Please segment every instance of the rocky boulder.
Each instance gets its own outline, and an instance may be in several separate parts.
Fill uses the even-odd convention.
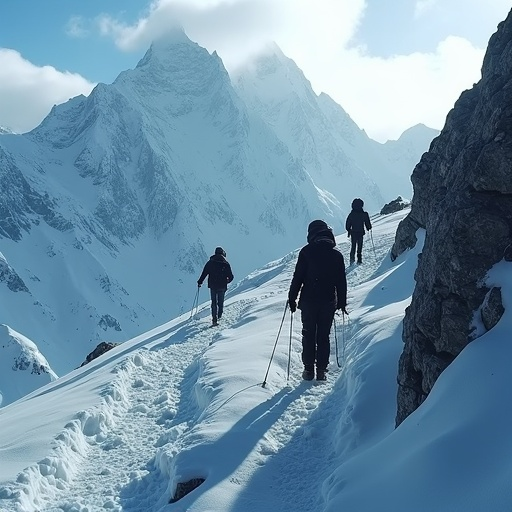
[[[113,348],[120,344],[119,343],[105,342],[100,342],[97,346],[92,352],[88,354],[85,361],[80,365],[81,367],[87,364],[93,360],[99,357]]]
[[[403,330],[404,349],[399,362],[397,411],[396,424],[400,423],[423,402],[441,373],[470,341],[482,333],[475,330],[474,319],[477,313],[485,330],[494,327],[503,312],[500,289],[489,290],[484,284],[487,271],[510,253],[512,225],[512,15],[509,13],[489,42],[482,69],[482,79],[471,89],[463,93],[447,117],[445,127],[415,168],[411,177],[414,190],[410,213],[399,225],[391,254],[392,260],[416,243],[416,230],[425,229],[425,241],[415,276],[416,284],[411,303],[406,312]]]
[[[397,212],[402,210],[410,206],[410,203],[402,198],[401,196],[398,196],[397,199],[391,201],[383,206],[380,212],[381,215],[385,215]]]

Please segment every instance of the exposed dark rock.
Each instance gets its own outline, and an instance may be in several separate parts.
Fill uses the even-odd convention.
[[[86,360],[79,366],[83,366],[107,352],[118,345],[120,343],[106,342],[101,342],[92,352],[87,355]]]
[[[98,324],[102,329],[106,331],[109,328],[113,328],[117,331],[121,331],[122,330],[119,323],[115,318],[108,314],[104,314],[101,318]]]
[[[391,254],[392,260],[416,243],[416,230],[422,227],[426,232],[424,245],[415,275],[416,285],[411,302],[404,319],[403,339],[405,344],[399,365],[397,411],[396,424],[400,423],[423,402],[440,374],[475,336],[472,324],[475,312],[481,309],[484,326],[490,330],[504,313],[499,289],[490,290],[484,285],[487,272],[494,264],[504,259],[511,262],[512,201],[512,11],[492,37],[483,64],[481,81],[463,93],[446,119],[445,127],[415,168],[411,178],[414,190],[410,213],[399,225]]]
[[[501,289],[498,287],[493,287],[486,297],[482,308],[481,315],[484,326],[488,330],[492,329],[499,321],[505,311],[502,302]]]
[[[410,206],[409,202],[404,200],[401,196],[398,196],[397,199],[393,200],[382,207],[380,214],[383,215],[394,213],[402,210]]]
[[[173,497],[170,499],[169,503],[174,503],[176,502],[192,491],[204,482],[206,480],[203,478],[195,478],[185,482],[181,482],[177,484],[177,487]]]
[[[64,231],[72,229],[72,224],[57,211],[57,201],[49,197],[48,193],[40,193],[32,187],[16,164],[15,159],[0,147],[0,190],[8,190],[9,194],[0,194],[0,237],[5,237],[17,241],[22,238],[22,233],[30,230],[32,224],[36,224],[40,219],[44,221],[50,226],[60,231]]]
[[[30,293],[29,290],[20,276],[16,272],[7,262],[0,253],[0,283],[5,282],[8,288],[8,289],[14,292],[25,292]]]
[[[393,261],[401,254],[405,251],[414,247],[417,241],[416,233],[418,229],[424,227],[424,226],[414,219],[411,212],[399,223],[395,240],[391,250],[391,260]]]
[[[25,371],[31,368],[30,373],[38,375],[50,373],[48,367],[42,364],[38,361],[33,359],[28,353],[23,353],[15,358],[14,362],[12,367],[13,371],[22,370],[20,371]]]
[[[509,261],[508,262],[512,261],[512,244],[505,249],[504,256],[505,261]]]

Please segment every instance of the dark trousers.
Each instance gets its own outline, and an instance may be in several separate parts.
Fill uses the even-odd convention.
[[[351,241],[350,260],[351,262],[355,261],[355,255],[357,249],[357,255],[358,261],[362,261],[363,233],[356,233],[351,233]]]
[[[316,362],[317,369],[324,370],[328,367],[330,352],[330,341],[329,336],[335,312],[335,305],[332,303],[309,304],[301,306],[302,330],[302,361],[305,367],[312,370]]]
[[[212,317],[214,321],[222,317],[223,311],[224,301],[226,290],[211,289],[210,288]]]

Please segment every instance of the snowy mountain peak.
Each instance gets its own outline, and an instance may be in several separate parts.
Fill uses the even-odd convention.
[[[298,90],[311,89],[310,83],[304,75],[302,71],[293,60],[286,56],[275,42],[270,42],[261,51],[256,54],[243,66],[237,72],[238,77],[252,78],[259,81],[271,80],[273,85],[283,92],[283,95],[288,94],[298,88]]]
[[[46,384],[57,379],[57,376],[50,367],[47,361],[32,341],[4,324],[0,324],[0,348],[1,352],[0,363],[0,371],[4,377],[2,381],[4,385],[0,388],[0,405],[8,404]]]
[[[204,59],[211,57],[206,49],[191,41],[181,27],[177,26],[169,31],[163,36],[153,41],[150,47],[144,56],[137,65],[136,69],[143,69],[146,73],[148,69],[154,71],[158,71],[166,73],[175,71],[183,66],[183,59],[196,58],[200,56]]]

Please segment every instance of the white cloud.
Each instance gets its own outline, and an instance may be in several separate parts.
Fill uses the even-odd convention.
[[[0,112],[1,124],[16,132],[20,133],[30,130],[39,124],[48,113],[54,104],[60,104],[75,96],[81,94],[88,95],[92,89],[94,85],[79,75],[66,72],[61,72],[50,66],[37,67],[22,57],[19,52],[10,49],[0,48]]]
[[[180,23],[191,38],[211,51],[217,50],[228,69],[232,69],[251,53],[269,40],[275,40],[287,55],[295,60],[312,84],[317,93],[325,92],[332,96],[371,137],[381,140],[396,138],[409,127],[420,122],[435,128],[442,128],[446,115],[462,92],[479,80],[483,51],[461,38],[449,37],[439,43],[435,53],[399,55],[384,59],[368,55],[363,47],[351,48],[350,44],[368,4],[366,0],[282,0],[278,2],[267,0],[223,0],[211,1],[157,0],[151,4],[146,16],[130,26],[108,19],[102,19],[102,32],[113,37],[120,48],[127,50],[144,47],[168,29],[169,23]],[[434,7],[438,0],[417,0],[416,13]]]
[[[148,46],[154,40],[166,33],[172,25],[182,25],[189,37],[211,51],[215,50],[222,55],[228,66],[244,58],[252,51],[272,39],[283,23],[285,14],[280,2],[272,0],[205,1],[159,0],[151,4],[146,16],[141,18],[131,25],[126,24],[106,15],[98,19],[101,34],[112,37],[118,47],[125,51],[139,50]]]
[[[95,20],[101,34],[113,39],[122,51],[139,51],[147,48],[152,41],[168,31],[172,24],[181,24],[191,39],[211,51],[218,51],[228,70],[232,70],[250,55],[271,40],[276,41],[283,51],[297,63],[318,93],[323,91],[332,96],[371,137],[381,140],[398,137],[405,129],[420,122],[436,128],[442,128],[447,113],[461,93],[479,79],[484,48],[476,47],[464,39],[449,37],[439,42],[435,52],[393,56],[385,59],[370,55],[363,46],[354,48],[353,39],[369,2],[382,0],[213,0],[154,0],[143,15],[131,25],[104,14]],[[456,26],[463,11],[465,24],[477,30],[480,20],[485,19],[488,27],[494,28],[509,10],[509,0],[494,0],[492,6],[482,6],[479,0],[466,0],[468,8],[461,12],[461,0],[415,0],[416,12],[425,23],[442,8],[445,22]],[[60,94],[61,90],[83,92],[93,86],[79,76],[56,72],[53,68],[36,68],[19,57],[14,67],[22,79],[33,70],[52,69],[60,86],[47,92],[43,81],[33,81],[33,102],[46,105],[41,99],[52,95],[52,103],[64,100],[68,93]],[[67,28],[75,37],[83,35],[91,23],[78,18],[70,20]],[[13,102],[5,99],[5,92],[0,99],[0,112],[12,109],[11,117],[31,117],[30,109],[23,108],[25,114],[17,113]],[[0,93],[12,85],[10,94],[22,95],[16,84],[16,76],[9,72],[0,87]]]
[[[397,138],[407,128],[419,123],[423,123],[434,128],[442,128],[447,114],[463,90],[467,89],[480,79],[480,69],[484,51],[474,47],[464,39],[451,36],[440,43],[434,53],[416,53],[384,59],[369,56],[356,49],[344,52],[340,60],[340,66],[328,76],[321,77],[316,86],[319,90],[331,87],[333,98],[345,108],[360,127],[366,129],[370,136],[381,141]]]
[[[87,37],[90,33],[88,26],[88,22],[83,17],[77,16],[72,16],[68,21],[65,28],[65,32],[69,37],[76,38],[82,38]]]

